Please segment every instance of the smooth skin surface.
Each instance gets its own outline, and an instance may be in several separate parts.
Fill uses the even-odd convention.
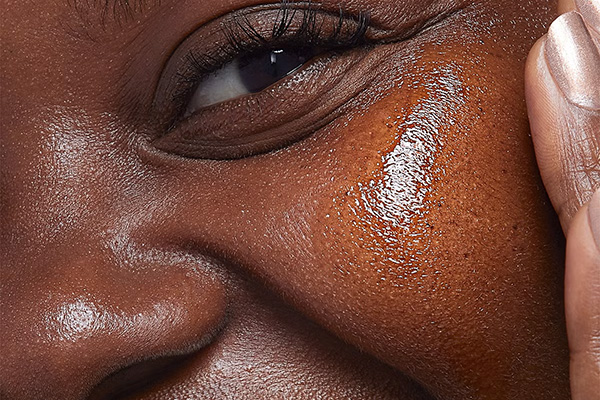
[[[255,0],[164,1],[125,16],[89,7],[85,3],[4,1],[2,29],[2,105],[0,145],[0,300],[2,305],[0,393],[10,399],[153,398],[234,398],[569,399],[569,357],[563,310],[564,237],[539,175],[529,132],[523,88],[523,68],[528,51],[555,16],[555,5],[544,1],[431,1],[353,0],[344,4],[349,14],[367,10],[381,40],[375,45],[347,51],[311,75],[309,66],[295,83],[336,95],[326,101],[341,103],[331,121],[281,150],[233,160],[191,159],[199,147],[188,132],[209,123],[231,134],[303,111],[324,119],[332,113],[300,100],[306,91],[282,89],[256,101],[260,108],[228,105],[212,111],[190,128],[169,131],[165,115],[170,114],[169,83],[177,75],[170,58],[187,37],[204,38],[193,45],[203,49],[219,41],[202,27],[234,11],[263,3]],[[444,17],[417,35],[411,28],[440,16]],[[335,13],[340,3],[330,0],[322,6]]]

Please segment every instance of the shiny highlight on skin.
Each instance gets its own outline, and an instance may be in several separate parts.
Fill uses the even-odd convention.
[[[385,259],[397,266],[400,278],[407,273],[414,274],[419,272],[419,267],[412,262],[409,253],[416,257],[428,251],[428,238],[432,233],[431,229],[423,229],[416,232],[414,227],[424,227],[424,224],[417,222],[425,219],[433,204],[428,200],[432,193],[434,180],[444,179],[444,169],[435,170],[436,165],[435,161],[444,144],[444,136],[442,130],[457,123],[453,116],[461,113],[465,103],[463,86],[459,74],[453,71],[451,66],[443,66],[430,72],[426,72],[416,81],[405,87],[400,83],[398,90],[411,91],[416,89],[425,91],[427,97],[421,98],[408,110],[397,111],[398,115],[388,117],[387,126],[395,130],[394,146],[392,150],[384,152],[381,158],[381,171],[373,174],[373,178],[367,183],[359,182],[356,189],[360,194],[361,203],[357,215],[364,214],[370,216],[364,220],[377,221],[382,225],[374,230],[384,244],[373,249],[406,249],[405,255],[398,260],[391,256]]]

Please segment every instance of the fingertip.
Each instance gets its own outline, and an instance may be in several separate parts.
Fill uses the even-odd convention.
[[[526,61],[525,72],[525,91],[530,121],[535,126],[532,126],[534,135],[543,134],[546,130],[537,127],[543,122],[548,109],[552,108],[553,103],[549,89],[553,83],[551,77],[544,55],[544,49],[547,38],[547,35],[544,36],[537,40],[530,51]]]
[[[541,83],[539,79],[539,72],[545,68],[539,63],[545,63],[543,55],[543,49],[547,35],[544,35],[535,42],[530,51],[527,58],[525,68],[525,77],[526,93],[531,100],[535,100],[535,96],[530,96],[536,94],[536,91],[539,90],[539,84]]]
[[[544,56],[544,49],[547,37],[543,36],[533,46],[527,59],[525,71],[525,89],[531,133],[538,161],[542,174],[550,178],[553,171],[547,171],[555,166],[554,160],[556,156],[556,125],[553,120],[557,110],[557,91],[553,81]]]
[[[561,160],[561,149],[565,147],[560,124],[557,118],[564,109],[565,102],[550,72],[545,55],[545,48],[547,40],[547,34],[536,41],[527,58],[525,69],[525,91],[531,134],[537,161],[543,181],[551,201],[560,218],[565,233],[570,220],[570,216],[565,207],[565,194],[563,164]]]
[[[526,97],[533,142],[540,172],[549,196],[559,216],[564,233],[568,230],[572,219],[579,208],[590,199],[593,192],[600,182],[598,172],[600,136],[597,131],[600,121],[600,110],[595,110],[599,100],[598,88],[595,84],[600,78],[597,67],[600,63],[600,59],[590,41],[592,32],[587,29],[579,14],[572,12],[563,15],[553,22],[548,34],[536,42],[529,55],[525,68]]]

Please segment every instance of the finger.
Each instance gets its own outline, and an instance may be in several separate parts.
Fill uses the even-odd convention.
[[[582,15],[588,26],[588,28],[594,29],[596,32],[600,32],[600,0],[558,0],[558,13],[561,14],[573,11],[578,11]]]
[[[567,251],[565,285],[565,300],[567,329],[571,358],[571,364],[570,368],[572,396],[573,400],[583,400],[598,399],[600,395],[600,191],[596,191],[589,205],[584,207],[575,215],[567,237]]]
[[[581,14],[588,25],[588,27],[594,30],[598,33],[600,33],[600,0],[574,0],[574,4],[578,12]],[[573,0],[560,0],[563,1],[569,1],[573,2]]]
[[[550,27],[548,35],[538,41],[530,53],[526,67],[526,92],[532,135],[539,167],[550,198],[559,215],[565,233],[571,220],[579,208],[590,199],[595,189],[600,186],[600,71],[599,33],[587,28],[580,14],[570,11],[556,19]]]

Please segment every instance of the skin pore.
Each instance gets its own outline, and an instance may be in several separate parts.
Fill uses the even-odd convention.
[[[435,1],[349,0],[342,5],[347,16],[369,12],[368,45],[358,45],[321,56],[285,81],[247,99],[235,99],[176,124],[178,111],[171,93],[188,46],[203,49],[225,40],[209,28],[237,10],[254,8],[258,25],[280,7],[277,3],[245,0],[165,1],[136,6],[128,12],[101,2],[22,2],[4,0],[5,22],[2,26],[2,105],[0,145],[0,294],[3,311],[0,395],[14,399],[149,398],[219,398],[568,399],[568,354],[562,305],[563,251],[561,230],[539,178],[531,144],[523,92],[523,66],[528,51],[553,17],[555,5],[542,1]],[[318,8],[325,19],[338,14],[340,2],[327,0]],[[206,126],[216,127],[210,146],[192,134]],[[259,147],[226,135],[253,137],[273,129]],[[285,144],[270,140],[290,134]],[[308,126],[310,132],[293,136]]]

